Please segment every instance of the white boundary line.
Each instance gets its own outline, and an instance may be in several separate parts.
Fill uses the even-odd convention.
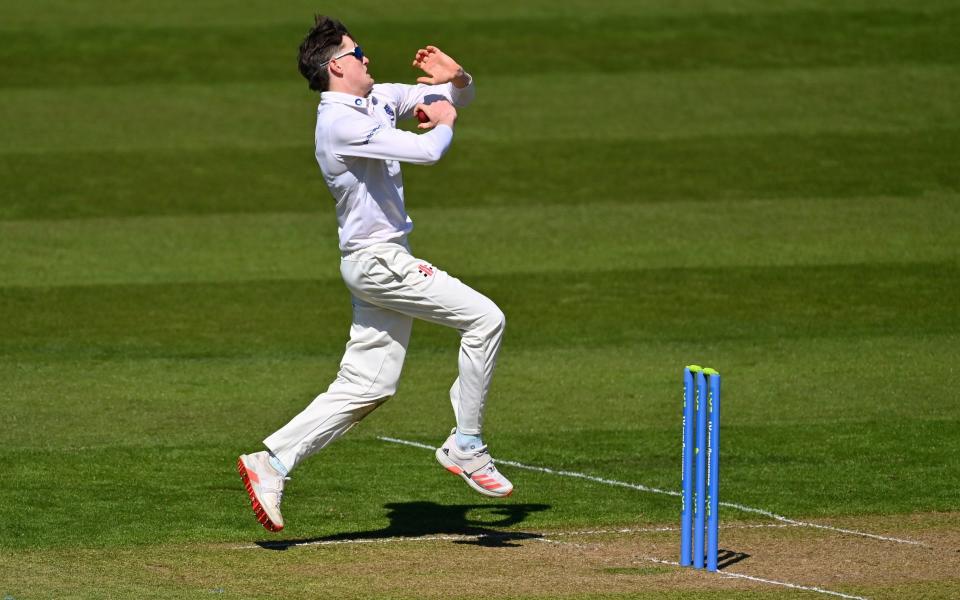
[[[766,510],[728,502],[718,502],[723,506],[750,513],[759,514],[787,524],[821,529],[889,542],[927,547],[928,545],[918,541],[879,535],[861,531],[796,520]],[[577,472],[560,470],[525,464],[513,461],[497,459],[497,463],[517,468],[559,476],[577,478],[617,487],[623,487],[640,491],[673,496],[680,496],[679,492],[657,488],[639,484],[593,476]],[[384,436],[378,436],[378,440],[434,451],[435,447],[417,442]]]

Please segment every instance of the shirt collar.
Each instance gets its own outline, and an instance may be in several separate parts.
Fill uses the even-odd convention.
[[[355,95],[339,92],[329,91],[321,92],[321,104],[328,104],[335,103],[344,104],[366,112],[369,104],[369,98],[355,96]]]

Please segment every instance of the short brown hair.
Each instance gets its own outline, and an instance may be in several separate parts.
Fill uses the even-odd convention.
[[[329,90],[329,74],[326,64],[335,53],[340,46],[344,35],[351,37],[348,31],[340,21],[323,15],[315,15],[315,23],[302,42],[299,49],[298,65],[300,73],[307,79],[310,89],[321,92]]]

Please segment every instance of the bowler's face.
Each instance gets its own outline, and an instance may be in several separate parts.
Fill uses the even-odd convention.
[[[356,59],[353,55],[349,55],[336,60],[343,71],[344,82],[359,93],[356,95],[365,96],[371,91],[374,80],[367,71],[367,67],[369,60],[365,55],[362,60]],[[343,36],[341,44],[337,54],[341,54],[352,51],[357,45],[355,41],[348,36]]]

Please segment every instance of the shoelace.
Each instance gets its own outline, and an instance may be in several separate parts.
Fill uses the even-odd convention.
[[[474,456],[479,457],[485,454],[490,454],[486,445],[485,445],[475,450],[473,450]]]
[[[262,492],[268,493],[272,493],[276,494],[276,502],[275,506],[278,510],[282,501],[284,485],[278,485],[280,486],[270,488],[264,487]],[[288,477],[284,477],[279,480],[285,482],[291,479]]]

